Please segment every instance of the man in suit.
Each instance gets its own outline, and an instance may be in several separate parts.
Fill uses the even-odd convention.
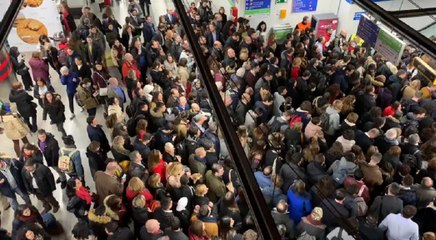
[[[209,48],[212,48],[214,44],[215,41],[221,41],[219,42],[223,43],[222,33],[218,32],[216,29],[215,23],[211,22],[208,26],[209,27],[209,31],[206,34],[207,44]]]
[[[87,43],[85,48],[86,50],[86,60],[89,65],[93,67],[96,62],[101,62],[102,60],[102,51],[99,45],[94,42],[92,37],[90,36],[89,35],[86,39]]]
[[[53,208],[53,213],[56,213],[59,209],[59,204],[57,200],[53,197],[53,193],[56,189],[56,187],[53,175],[48,167],[36,162],[32,159],[30,159],[25,162],[22,173],[24,184],[28,192],[36,195],[36,196],[43,204],[44,209],[41,213],[46,213]]]
[[[166,24],[175,25],[177,23],[177,19],[172,9],[167,9],[167,14],[165,16],[165,21],[168,23]]]
[[[134,27],[133,34],[135,36],[141,35],[140,34],[143,27],[143,23],[144,19],[140,17],[138,13],[138,9],[134,8],[130,11],[130,24]]]
[[[153,36],[156,32],[156,28],[154,22],[153,24],[151,16],[147,16],[145,20],[145,22],[143,28],[143,35],[145,42],[145,43],[149,43],[151,40]]]

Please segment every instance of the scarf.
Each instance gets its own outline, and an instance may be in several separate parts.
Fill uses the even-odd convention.
[[[82,186],[78,189],[76,189],[76,196],[82,200],[86,201],[87,204],[90,205],[92,200],[90,194],[86,188]]]
[[[315,220],[313,219],[311,214],[310,213],[307,217],[306,215],[306,219],[310,224],[315,225],[322,225],[322,222],[318,220]]]

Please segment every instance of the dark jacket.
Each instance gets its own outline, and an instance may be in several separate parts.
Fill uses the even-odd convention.
[[[53,175],[48,167],[38,163],[36,163],[36,168],[34,172],[32,177],[29,172],[24,169],[22,171],[23,180],[25,187],[26,188],[28,192],[33,193],[33,194],[38,193],[44,196],[48,196],[53,194],[52,193],[56,188],[56,187]],[[34,178],[39,189],[35,189],[32,184],[33,178]]]
[[[19,89],[21,90],[11,90],[9,97],[9,101],[11,102],[15,102],[17,106],[18,111],[22,117],[27,118],[31,117],[36,115],[36,104],[32,102],[33,98],[33,97],[28,94],[24,89]]]
[[[391,213],[396,214],[401,213],[403,208],[403,201],[397,197],[389,195],[384,195],[386,196],[377,196],[368,211],[368,213],[375,215],[373,216],[378,216],[378,222],[381,222],[385,217]]]
[[[120,227],[112,235],[107,238],[107,240],[132,240],[136,239],[134,236],[134,235],[130,230],[129,228],[125,227]]]
[[[277,226],[281,224],[285,225],[286,227],[286,236],[290,239],[294,239],[295,235],[295,230],[294,221],[289,217],[288,213],[281,213],[276,210],[273,210],[271,213],[275,223]]]
[[[157,29],[153,22],[150,26],[148,23],[144,23],[143,28],[143,36],[146,43],[149,43],[151,41],[154,34]]]
[[[56,124],[57,123],[62,123],[66,121],[65,116],[64,111],[65,113],[65,107],[60,98],[60,96],[56,95],[54,95],[53,98],[52,103],[49,104],[47,101],[44,101],[44,107],[46,110],[52,122]]]
[[[93,178],[94,180],[95,172],[99,171],[104,171],[106,166],[105,161],[106,160],[104,155],[101,151],[97,152],[94,152],[87,148],[86,155],[88,159],[89,167]]]
[[[434,232],[436,228],[436,220],[435,222],[436,216],[436,211],[435,207],[426,207],[419,210],[412,220],[418,224],[419,226],[420,235],[421,235],[426,232]]]
[[[344,220],[351,216],[350,212],[351,213],[349,209],[348,209],[342,204],[337,203],[334,199],[324,199],[321,203],[320,207],[323,209],[323,215],[322,222],[326,224],[329,228],[334,228],[338,226],[338,219],[340,218]],[[335,211],[331,211],[332,207],[333,208],[337,209]]]
[[[309,163],[307,167],[307,172],[309,180],[312,184],[316,184],[321,178],[327,175],[328,175],[324,167],[322,165],[317,162],[313,161]]]
[[[25,193],[26,191],[22,178],[21,173],[23,167],[23,163],[20,162],[15,159],[8,159],[7,161],[10,165],[9,170],[14,178],[17,185],[18,189]],[[15,197],[15,193],[13,189],[11,187],[8,181],[3,172],[3,170],[0,170],[0,179],[4,179],[5,180],[3,184],[0,184],[0,193],[5,196],[10,198]]]
[[[147,169],[146,168],[145,166],[138,164],[134,162],[130,162],[129,169],[129,176],[132,177],[137,177],[143,180],[144,181],[146,181],[148,177],[145,173]]]
[[[92,51],[90,51],[89,44],[89,43],[85,45],[86,53],[86,58],[87,62],[91,65],[95,64],[95,62],[101,62],[102,60],[103,52],[99,45],[94,42],[92,44]]]
[[[378,228],[377,225],[373,226],[370,225],[364,221],[360,221],[359,228],[359,236],[361,240],[384,240],[384,231]]]
[[[289,188],[292,184],[293,184],[295,180],[302,179],[307,185],[308,181],[307,176],[305,172],[304,168],[300,167],[293,163],[284,163],[280,169],[279,175],[282,176],[283,180],[283,185],[282,189],[285,193]]]
[[[147,208],[140,208],[132,207],[132,217],[134,224],[134,226],[135,236],[139,237],[139,234],[141,227],[145,225],[145,223],[149,218],[149,214]]]
[[[98,125],[95,127],[89,124],[87,127],[87,131],[90,141],[96,141],[100,143],[100,146],[104,153],[106,153],[110,151],[110,147],[109,142],[101,126],[99,125]]]
[[[171,221],[174,216],[173,212],[167,212],[162,209],[163,208],[157,208],[153,214],[153,218],[159,221],[160,223],[160,229],[163,230],[167,229],[167,228],[171,227]]]
[[[46,160],[48,166],[53,166],[57,167],[58,166],[59,154],[59,146],[58,142],[51,133],[47,133],[46,142],[46,148],[44,152],[43,153]],[[40,141],[38,138],[38,148],[40,144]]]
[[[73,72],[75,72],[82,81],[84,78],[88,78],[91,79],[92,75],[91,68],[85,63],[84,62],[79,70],[79,68],[78,66],[74,66],[73,68]]]

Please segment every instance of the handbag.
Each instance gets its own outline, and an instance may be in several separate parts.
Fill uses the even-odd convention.
[[[99,96],[107,96],[108,94],[108,90],[107,86],[108,84],[106,80],[100,73],[96,72],[94,72],[98,75],[105,81],[106,85],[106,87],[104,88],[99,88]]]

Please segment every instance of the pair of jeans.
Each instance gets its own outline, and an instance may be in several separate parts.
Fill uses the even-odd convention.
[[[47,210],[52,208],[59,208],[59,202],[54,198],[52,193],[51,192],[48,196],[47,194],[46,196],[38,192],[34,194],[43,204],[44,209]]]
[[[71,113],[74,114],[74,94],[67,94],[68,96],[69,108]]]
[[[25,202],[27,204],[31,205],[31,201],[28,194],[27,193],[22,191],[18,188],[12,189],[12,191],[16,193],[12,196],[14,197],[7,197],[8,201],[10,204],[13,210],[16,210],[18,206],[18,204],[17,199],[15,194],[18,194]]]

